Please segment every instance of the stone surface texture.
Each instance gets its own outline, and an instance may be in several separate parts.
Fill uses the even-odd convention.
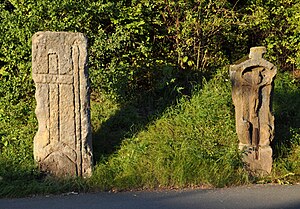
[[[80,33],[58,32],[37,32],[32,38],[32,76],[36,86],[36,92],[35,96],[37,101],[36,112],[39,127],[34,140],[34,156],[41,170],[48,172],[57,176],[81,176],[86,177],[91,175],[92,167],[92,155],[89,94],[89,87],[87,67],[87,40],[84,35]]]
[[[250,171],[256,174],[263,175],[270,173],[272,168],[272,151],[270,144],[274,137],[274,117],[271,112],[272,108],[271,98],[272,100],[273,83],[277,70],[273,64],[263,59],[263,55],[266,51],[266,47],[254,47],[250,49],[249,58],[241,62],[238,62],[230,66],[230,76],[232,84],[232,97],[235,108],[236,131],[239,139],[239,148],[244,151],[244,161]]]

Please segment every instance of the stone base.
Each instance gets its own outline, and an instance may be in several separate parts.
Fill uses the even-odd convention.
[[[269,145],[268,147],[258,147],[260,148],[247,147],[244,151],[243,161],[244,161],[246,165],[246,169],[252,173],[253,175],[264,176],[270,174],[272,169],[272,149]]]

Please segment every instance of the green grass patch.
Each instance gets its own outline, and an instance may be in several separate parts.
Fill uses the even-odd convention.
[[[278,74],[278,75],[275,81],[274,104],[275,120],[275,138],[272,144],[274,153],[274,162],[272,176],[267,179],[269,181],[280,183],[288,184],[293,183],[300,182],[300,90],[299,86],[300,83],[287,73],[282,74]]]
[[[300,101],[299,85],[286,74],[279,74],[276,79],[274,97],[274,109],[276,121],[276,137],[272,143],[274,154],[274,167],[271,175],[262,179],[253,179],[244,171],[240,153],[237,148],[238,140],[235,132],[234,109],[231,97],[231,86],[226,69],[223,69],[213,78],[207,82],[203,82],[203,88],[195,88],[191,95],[178,97],[178,100],[172,103],[164,103],[160,96],[137,99],[120,103],[103,96],[92,95],[92,123],[94,134],[94,155],[96,163],[92,177],[87,179],[57,179],[40,173],[35,165],[32,154],[32,141],[35,133],[36,121],[31,110],[24,111],[28,116],[23,120],[15,119],[16,123],[20,128],[18,133],[13,131],[14,119],[2,124],[2,147],[0,157],[0,197],[17,197],[38,194],[96,191],[160,188],[178,188],[200,186],[220,187],[253,183],[266,183],[271,182],[289,184],[300,181],[300,163],[299,110]]]
[[[231,85],[228,79],[227,72],[223,71],[205,85],[203,89],[194,92],[190,98],[183,97],[179,100],[177,105],[167,108],[160,118],[151,122],[145,129],[137,133],[131,137],[123,140],[118,151],[111,156],[107,161],[98,163],[91,179],[94,185],[103,189],[109,189],[113,188],[122,189],[168,187],[182,187],[196,185],[208,185],[218,187],[243,184],[248,182],[248,176],[243,170],[243,165],[240,158],[240,154],[237,149],[237,137],[235,133],[234,114],[234,109],[231,100]]]
[[[0,197],[20,197],[32,195],[55,194],[67,192],[81,192],[88,191],[88,184],[86,180],[81,178],[70,178],[60,179],[52,177],[48,175],[43,174],[38,171],[33,160],[25,162],[11,160],[0,157]]]

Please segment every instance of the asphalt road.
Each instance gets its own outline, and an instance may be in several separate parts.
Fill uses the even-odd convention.
[[[216,189],[208,189],[186,190],[176,191],[132,192],[106,193],[78,194],[72,193],[63,195],[13,199],[0,199],[0,209],[255,209],[300,209],[300,185],[289,186],[271,185],[255,185],[257,186]]]

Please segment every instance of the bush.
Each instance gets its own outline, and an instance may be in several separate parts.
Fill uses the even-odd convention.
[[[298,12],[300,8],[300,0],[293,1],[291,0],[280,0],[276,1],[272,0],[263,1],[259,0],[252,0],[250,5],[243,10],[249,14],[243,17],[248,24],[245,26],[244,35],[248,36],[249,43],[253,46],[258,44],[266,46],[269,52],[267,58],[272,62],[276,64],[281,72],[286,71],[291,71],[294,69],[298,69],[300,65],[300,41],[299,34],[300,24]]]

